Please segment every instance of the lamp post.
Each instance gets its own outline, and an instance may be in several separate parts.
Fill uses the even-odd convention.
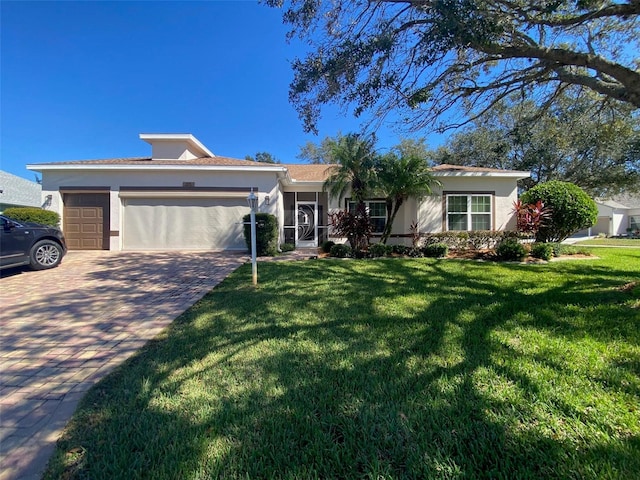
[[[252,268],[252,282],[254,286],[257,286],[257,261],[256,232],[256,224],[255,213],[257,209],[258,197],[254,193],[251,187],[251,191],[247,199],[247,201],[251,211],[250,213],[251,233],[251,246]]]

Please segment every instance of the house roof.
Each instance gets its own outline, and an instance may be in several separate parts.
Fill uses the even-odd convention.
[[[629,208],[631,209],[640,208],[640,194],[624,193],[612,197],[608,199],[597,199],[596,202],[613,208]]]
[[[442,164],[432,167],[432,170],[436,176],[502,176],[509,177],[526,178],[530,176],[530,172],[524,171],[508,170],[492,168],[467,166],[448,164]]]
[[[607,200],[601,201],[603,200],[598,200],[597,203],[614,209],[627,209],[631,208],[618,202],[613,200]]]
[[[123,166],[134,166],[151,167],[159,165],[198,166],[251,166],[255,167],[266,166],[274,166],[274,164],[237,159],[219,156],[213,157],[204,157],[192,159],[178,160],[179,159],[165,160],[153,159],[149,157],[137,157],[82,160],[42,163],[27,166],[28,168],[37,170],[39,166],[45,169],[51,169],[51,167],[78,166],[108,165]]]
[[[331,173],[331,170],[336,166],[329,164],[287,164],[283,167],[286,167],[292,180],[296,182],[323,182],[328,178]]]
[[[191,168],[196,169],[202,168],[209,169],[232,169],[236,168],[261,169],[268,171],[276,171],[288,176],[292,182],[322,183],[327,179],[335,165],[327,164],[273,164],[218,156],[179,160],[161,160],[148,157],[115,158],[105,159],[83,160],[56,162],[28,165],[27,168],[35,171],[84,168],[85,169],[144,169],[148,168],[171,169]],[[432,168],[435,176],[487,176],[525,178],[530,176],[529,172],[489,168],[442,164]]]
[[[42,202],[41,195],[41,185],[9,173],[0,170],[0,204],[16,206],[25,206],[40,207]]]

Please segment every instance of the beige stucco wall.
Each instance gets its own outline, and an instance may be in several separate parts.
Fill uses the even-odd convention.
[[[432,195],[424,198],[418,207],[418,214],[419,228],[421,232],[443,232],[443,192],[452,193],[494,193],[493,223],[495,230],[508,230],[515,229],[515,218],[513,210],[513,204],[517,199],[517,179],[512,177],[478,176],[444,176],[438,178],[443,186],[435,188]]]
[[[151,172],[142,170],[113,171],[92,171],[80,172],[67,170],[47,171],[43,173],[42,196],[52,195],[52,201],[48,209],[58,212],[64,225],[62,196],[58,190],[62,187],[110,187],[110,231],[122,232],[122,213],[123,203],[120,194],[121,187],[182,187],[184,182],[194,182],[196,187],[255,188],[259,197],[259,211],[273,214],[282,218],[278,179],[275,172],[244,172],[193,170],[172,171],[172,170]],[[119,235],[110,237],[110,250],[121,250],[122,237]],[[270,198],[269,205],[264,201],[267,194]],[[215,197],[213,191],[210,196]]]

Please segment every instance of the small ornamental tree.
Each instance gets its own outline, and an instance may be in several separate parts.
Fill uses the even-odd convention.
[[[336,213],[330,214],[330,222],[336,234],[341,237],[345,237],[354,251],[361,251],[366,250],[373,232],[373,225],[363,203],[361,203],[356,206],[355,212],[344,211],[340,211]]]
[[[521,197],[521,202],[525,204],[535,204],[539,202],[551,210],[550,219],[542,224],[538,230],[535,237],[537,242],[560,242],[579,230],[593,226],[597,219],[598,209],[593,199],[588,196],[581,188],[572,183],[557,181],[550,181],[539,184],[526,192]]]

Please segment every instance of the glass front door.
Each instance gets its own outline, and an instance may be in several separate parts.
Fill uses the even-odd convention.
[[[318,247],[318,231],[316,218],[317,216],[317,207],[315,202],[311,203],[297,203],[296,234],[296,246],[301,247]]]

